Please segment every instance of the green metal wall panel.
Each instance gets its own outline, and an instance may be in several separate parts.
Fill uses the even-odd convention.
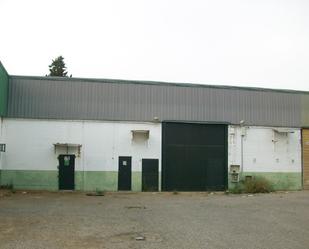
[[[9,76],[2,64],[0,61],[0,116],[6,116],[7,114],[8,95],[8,88],[9,80]]]

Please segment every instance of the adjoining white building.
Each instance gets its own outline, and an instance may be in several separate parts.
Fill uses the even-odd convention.
[[[99,79],[18,76],[8,75],[1,63],[0,65],[0,185],[12,184],[17,189],[37,189],[56,190],[61,189],[92,190],[175,191],[200,191],[229,189],[241,178],[260,176],[267,178],[273,185],[275,189],[296,190],[309,187],[309,128],[309,92],[236,87]]]

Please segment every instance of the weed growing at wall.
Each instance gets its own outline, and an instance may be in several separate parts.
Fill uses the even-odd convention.
[[[241,183],[237,183],[239,184],[236,184],[233,188],[229,190],[229,193],[235,194],[239,194],[244,193],[244,191],[243,184]]]
[[[244,192],[249,193],[268,193],[273,191],[273,188],[270,182],[266,179],[262,177],[255,177],[255,178],[245,181],[243,187],[244,185]]]
[[[268,193],[273,191],[273,187],[271,183],[266,179],[262,177],[253,177],[255,178],[243,180],[236,184],[230,191],[230,193],[236,194],[247,193]]]

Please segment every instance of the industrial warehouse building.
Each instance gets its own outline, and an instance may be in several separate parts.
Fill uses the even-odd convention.
[[[296,190],[309,187],[309,128],[309,92],[236,87],[119,80],[18,76],[8,75],[1,63],[0,68],[0,185],[12,184],[16,189],[37,189],[56,190],[60,189],[89,190],[175,191],[194,191],[225,190],[233,187],[236,182],[242,179],[259,176],[267,178],[275,189]]]

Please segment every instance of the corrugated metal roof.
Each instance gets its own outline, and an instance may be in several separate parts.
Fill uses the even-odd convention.
[[[250,87],[239,86],[223,85],[215,85],[205,84],[177,82],[152,81],[140,80],[130,80],[116,79],[94,78],[86,78],[70,77],[40,76],[32,76],[14,75],[10,75],[10,77],[15,78],[25,79],[42,80],[50,79],[54,81],[75,81],[84,82],[107,83],[126,84],[130,83],[131,84],[155,85],[162,85],[166,86],[166,85],[182,87],[187,87],[210,88],[226,89],[245,90],[253,91],[282,92],[289,93],[308,94],[309,96],[309,91],[305,91],[289,89],[276,89],[272,88]]]
[[[268,89],[202,85],[196,84],[182,84],[142,81],[133,81],[100,79],[85,79],[50,77],[10,76],[10,82],[8,116],[16,118],[40,118],[94,120],[153,121],[154,116],[162,120],[172,120],[212,122],[224,122],[237,123],[241,120],[245,120],[246,124],[257,125],[296,127],[302,126],[302,113],[301,96],[309,94],[307,92],[297,91]]]

